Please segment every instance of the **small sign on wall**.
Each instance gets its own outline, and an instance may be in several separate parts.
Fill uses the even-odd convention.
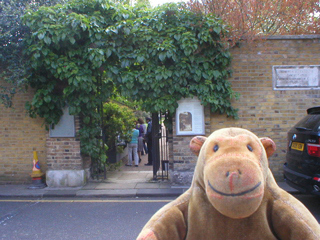
[[[297,90],[302,89],[300,90],[313,89],[320,89],[320,66],[306,65],[280,65],[278,66],[273,66],[273,86],[274,90]]]
[[[176,111],[176,134],[179,135],[205,135],[204,112],[204,108],[202,104],[201,106],[201,101],[195,97],[193,98],[186,98],[179,101],[178,102],[179,105]]]
[[[61,118],[60,119],[59,123],[53,126],[50,126],[49,136],[52,137],[75,137],[75,127],[74,116],[69,114],[69,108],[67,107],[66,106],[63,110],[63,114]]]

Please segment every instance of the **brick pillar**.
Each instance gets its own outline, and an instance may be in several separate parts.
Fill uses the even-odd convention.
[[[80,150],[80,139],[76,136],[80,128],[80,122],[79,117],[75,117],[75,121],[76,137],[50,137],[48,134],[46,143],[47,147],[47,164],[48,170],[46,174],[46,182],[49,187],[77,187],[85,185],[90,173],[89,168],[90,166],[88,158],[81,155]]]
[[[173,159],[172,163],[172,167],[169,172],[170,174],[171,184],[176,185],[188,186],[191,184],[197,160],[197,156],[194,155],[189,149],[189,145],[190,141],[195,135],[185,136],[180,136],[176,135],[176,120],[174,117],[173,122],[173,130],[172,159]],[[210,135],[210,108],[208,107],[204,107],[205,127],[205,132],[206,136]]]

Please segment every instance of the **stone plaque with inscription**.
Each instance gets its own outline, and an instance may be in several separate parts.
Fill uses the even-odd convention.
[[[282,66],[273,66],[273,86],[274,90],[288,90],[293,89],[291,90],[304,89],[320,89],[320,78],[319,74],[320,66],[304,66],[306,65],[301,66],[297,65],[293,66],[286,66],[280,65]]]

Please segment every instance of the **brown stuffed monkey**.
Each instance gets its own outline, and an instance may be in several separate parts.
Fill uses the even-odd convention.
[[[304,205],[285,191],[278,187],[268,166],[268,158],[274,153],[276,146],[270,138],[259,138],[248,130],[237,128],[225,128],[214,132],[207,138],[202,136],[194,137],[190,143],[190,148],[198,157],[191,187],[182,195],[156,212],[142,230],[137,239],[142,240],[174,240],[178,239],[197,240],[241,240],[275,239],[288,240],[320,240],[320,228],[318,222]]]

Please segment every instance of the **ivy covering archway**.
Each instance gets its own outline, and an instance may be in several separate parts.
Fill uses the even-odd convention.
[[[231,105],[231,101],[235,96],[227,79],[230,74],[229,67],[231,60],[230,54],[226,49],[220,39],[226,32],[223,22],[211,15],[194,14],[182,5],[169,4],[153,9],[117,5],[106,0],[73,0],[64,5],[57,5],[53,7],[43,7],[35,12],[28,12],[24,17],[24,21],[31,31],[31,35],[26,39],[28,48],[27,53],[30,57],[31,74],[28,80],[31,87],[36,90],[33,100],[26,105],[30,115],[43,117],[47,124],[57,123],[62,113],[62,108],[67,102],[71,114],[80,116],[83,123],[80,135],[83,153],[89,154],[94,158],[103,158],[104,152],[100,150],[99,137],[101,132],[100,125],[99,106],[111,96],[115,88],[123,95],[134,100],[143,100],[145,109],[151,112],[164,111],[174,112],[179,99],[196,95],[204,105],[210,104],[212,111],[221,113],[225,112],[229,116],[236,117],[236,111]]]

